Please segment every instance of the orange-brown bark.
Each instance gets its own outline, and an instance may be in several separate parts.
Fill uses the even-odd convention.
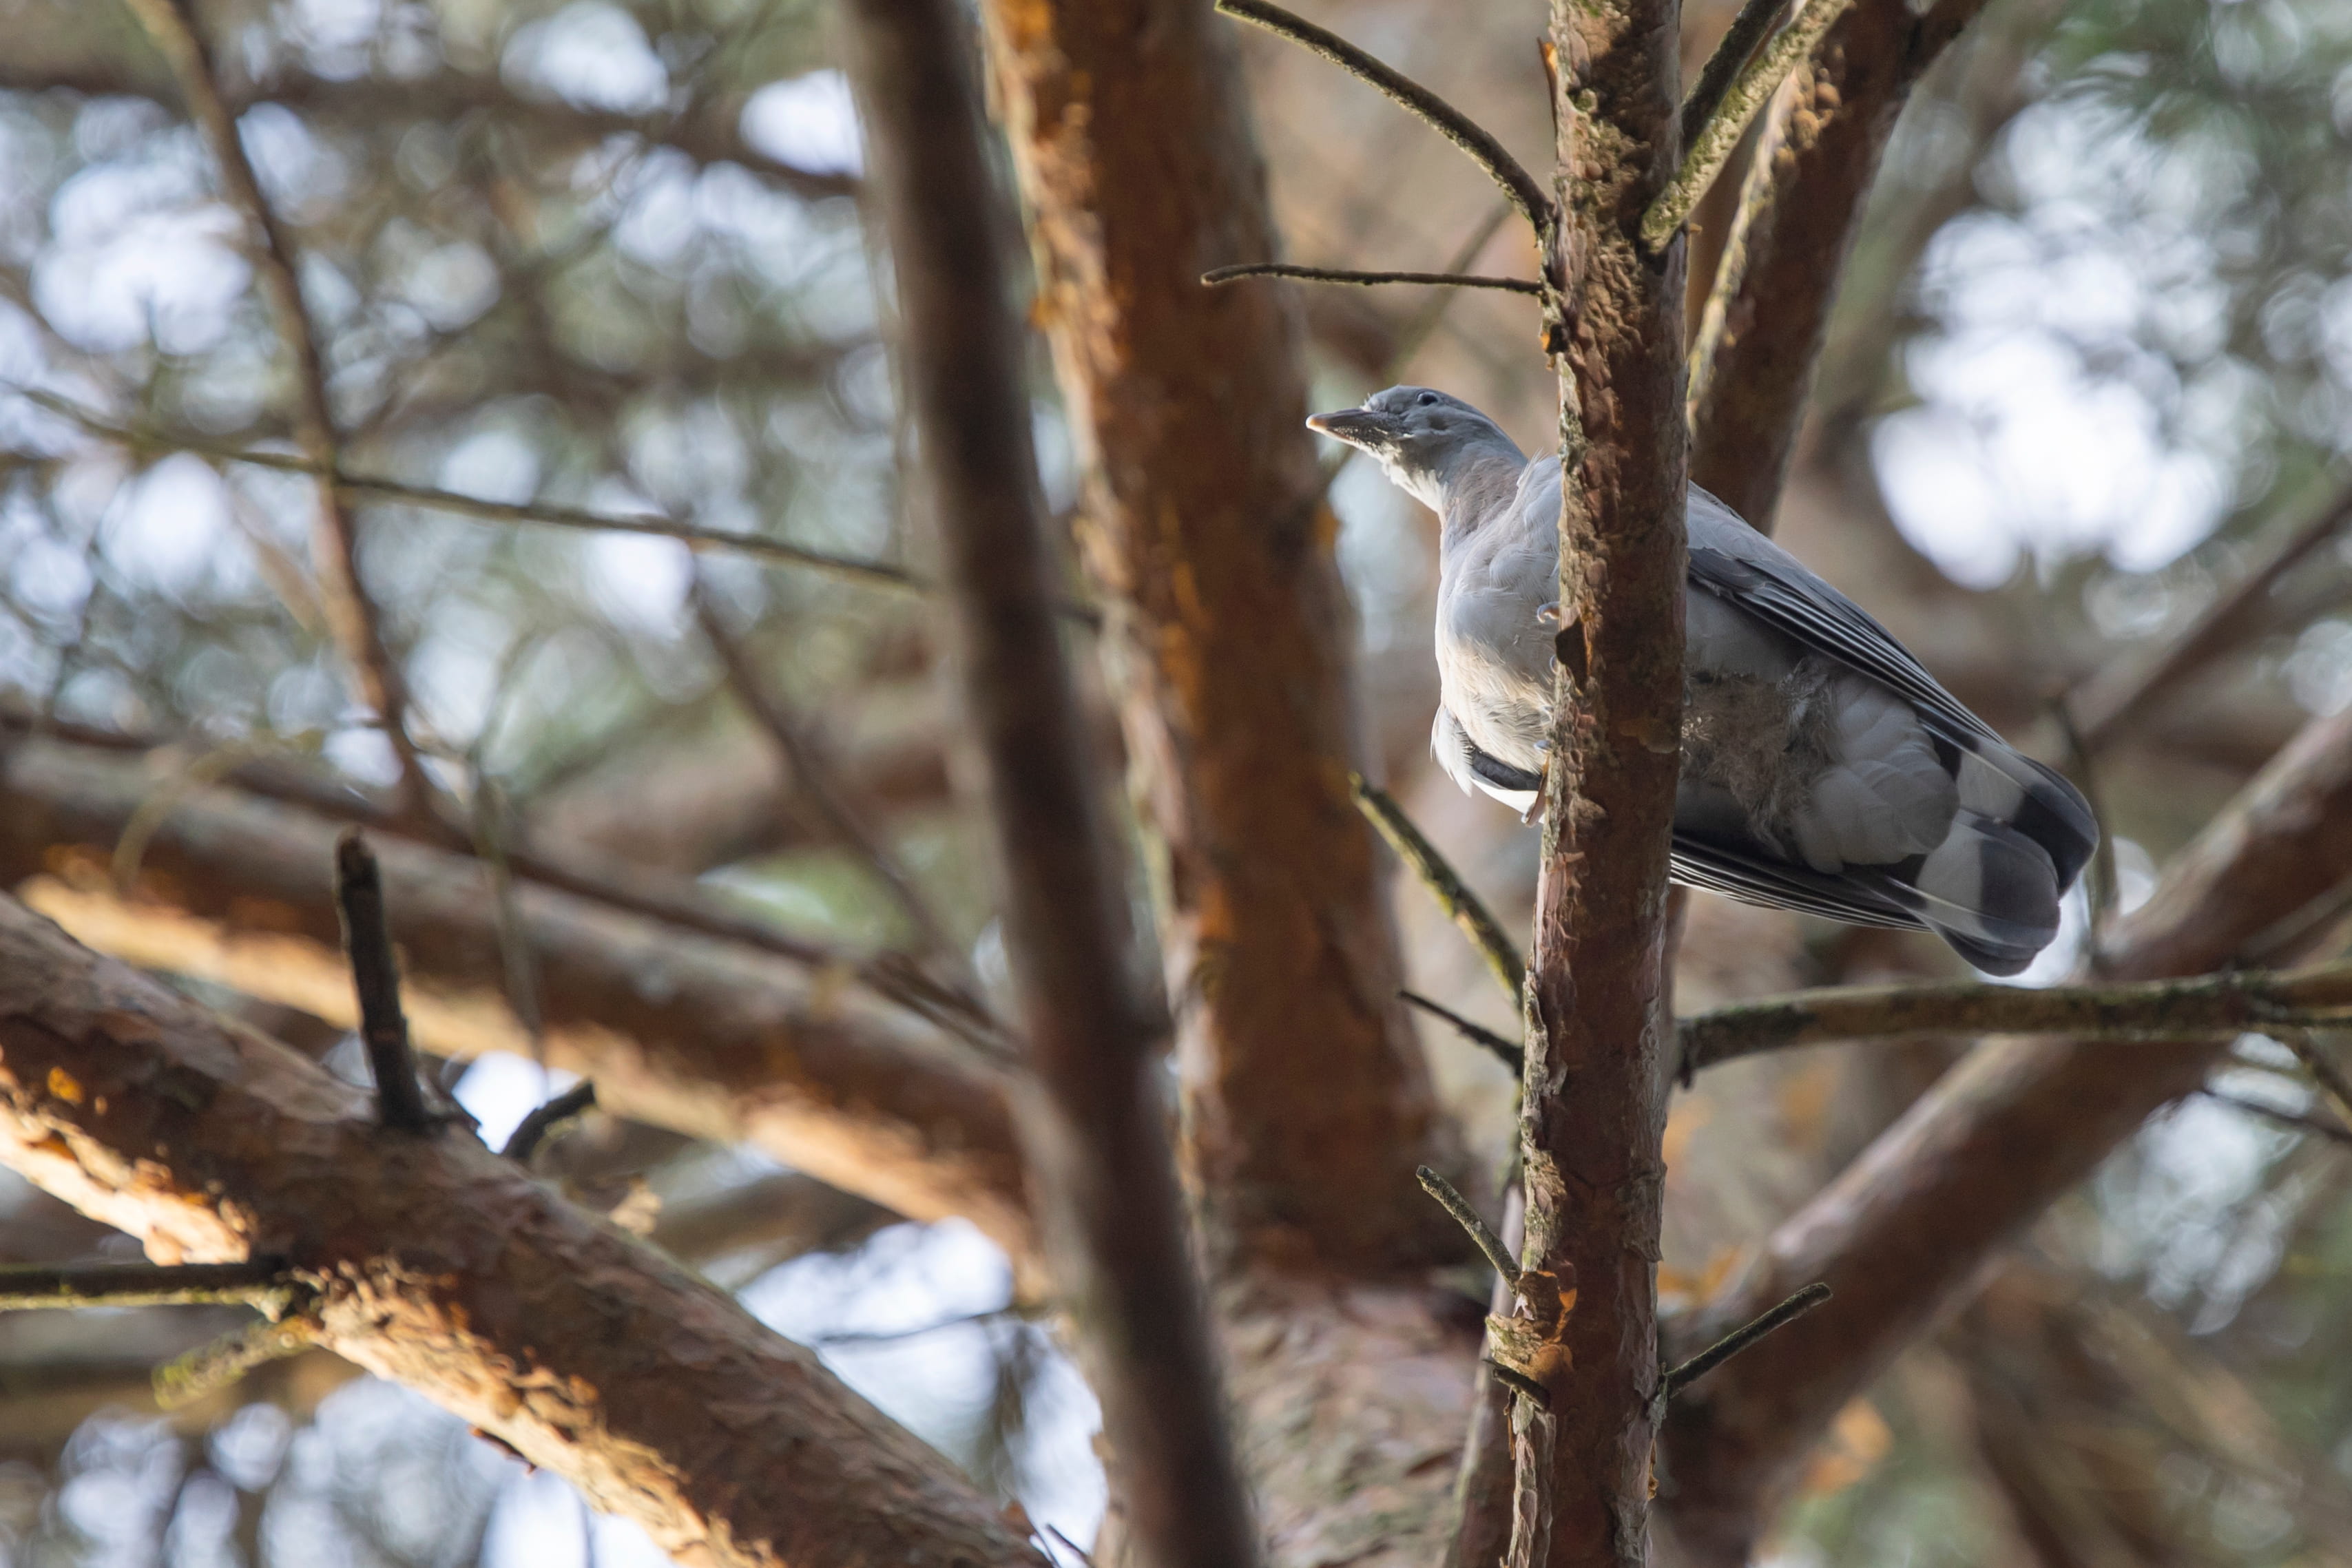
[[[1737,1282],[1686,1331],[1694,1345],[1814,1279],[1830,1282],[1836,1299],[1694,1388],[1668,1422],[1664,1470],[1673,1533],[1693,1563],[1744,1563],[1768,1509],[1784,1491],[1829,1420],[1970,1284],[1994,1250],[2081,1179],[2151,1113],[2199,1083],[2226,1046],[2225,1040],[2132,1046],[2007,1041],[1980,1047],[1778,1231]],[[2225,966],[2250,943],[2352,876],[2352,714],[2315,721],[2169,867],[2157,896],[2122,923],[2108,945],[2103,969],[2122,980],[2195,974]]]
[[[765,1329],[719,1292],[569,1203],[455,1125],[416,1135],[378,1128],[368,1096],[287,1050],[83,947],[16,902],[0,896],[0,1164],[141,1240],[159,1262],[280,1256],[314,1290],[325,1344],[371,1370],[415,1387],[580,1487],[597,1506],[632,1517],[684,1562],[751,1568],[849,1563],[1034,1565],[1041,1562],[943,1458],[845,1389],[809,1353]]]
[[[1207,268],[1274,256],[1276,245],[1228,23],[1194,0],[992,0],[984,7],[1001,109],[1030,214],[1042,320],[1089,475],[1079,534],[1086,563],[1110,599],[1110,641],[1129,755],[1161,865],[1162,940],[1176,1003],[1190,1166],[1213,1218],[1212,1248],[1376,1270],[1459,1249],[1448,1225],[1415,1187],[1412,1168],[1430,1155],[1435,1111],[1397,988],[1398,960],[1370,835],[1349,800],[1348,774],[1360,757],[1350,687],[1350,628],[1306,416],[1298,316],[1286,284],[1202,287]]]
[[[523,925],[541,981],[549,1061],[592,1077],[609,1108],[705,1138],[752,1141],[788,1164],[912,1217],[967,1216],[1034,1270],[1035,1250],[1002,1074],[921,1020],[819,970],[528,883],[517,889]],[[50,740],[20,739],[0,753],[0,879],[86,942],[143,967],[187,974],[346,1023],[353,1011],[331,893],[335,823],[298,808],[221,787],[181,792],[146,845],[136,895],[118,894],[105,870],[128,823],[164,783],[135,757]],[[451,1057],[531,1048],[506,1005],[499,941],[484,868],[470,859],[378,834],[395,940],[409,978],[406,1004],[421,1047]]]

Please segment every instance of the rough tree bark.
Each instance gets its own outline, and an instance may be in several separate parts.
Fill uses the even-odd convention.
[[[888,232],[898,306],[900,380],[920,439],[917,472],[940,534],[957,625],[960,682],[985,766],[1006,937],[1033,1075],[1016,1101],[1058,1290],[1074,1312],[1083,1360],[1100,1402],[1123,1542],[1142,1568],[1246,1568],[1257,1557],[1251,1513],[1231,1455],[1222,1389],[1190,1247],[1158,1075],[1167,1010],[1139,972],[1127,887],[1055,611],[1058,580],[1033,449],[1022,330],[995,235],[1009,229],[985,162],[971,43],[957,0],[845,0],[847,57],[868,133],[873,184]]]
[[[1230,23],[1194,0],[991,0],[983,8],[996,93],[1029,214],[1042,321],[1088,476],[1078,541],[1110,614],[1106,642],[1147,833],[1160,857],[1163,945],[1176,1014],[1187,1163],[1212,1260],[1241,1447],[1270,1558],[1283,1563],[1425,1564],[1441,1551],[1451,1478],[1475,1381],[1475,1316],[1416,1270],[1468,1249],[1412,1176],[1416,1163],[1451,1164],[1415,1038],[1395,994],[1401,975],[1372,839],[1350,800],[1348,773],[1360,758],[1349,672],[1351,629],[1332,553],[1335,530],[1308,435],[1298,319],[1289,285],[1202,287],[1202,272],[1276,254]]]
[[[1775,1234],[1735,1283],[1688,1327],[1694,1344],[1811,1280],[1827,1280],[1837,1292],[1831,1304],[1773,1338],[1768,1353],[1738,1358],[1677,1403],[1667,1426],[1664,1470],[1673,1536],[1693,1564],[1743,1564],[1764,1523],[1831,1418],[1969,1287],[1992,1252],[2093,1169],[2153,1113],[2199,1084],[2228,1041],[2211,1040],[2130,1046],[2011,1041],[1981,1046]],[[2214,969],[2352,876],[2352,714],[2315,721],[2170,866],[2156,897],[2122,923],[2104,953],[2103,972],[2119,980],[2181,976]]]
[[[1350,680],[1351,626],[1331,550],[1335,530],[1307,433],[1297,310],[1285,285],[1202,288],[1204,270],[1272,256],[1276,243],[1229,24],[1195,0],[993,0],[984,7],[1000,103],[1030,215],[1042,319],[1089,476],[1078,534],[1087,567],[1110,596],[1110,643],[1125,729],[1148,823],[1164,857],[1164,943],[1176,1004],[1191,1163],[1216,1248],[1363,1271],[1458,1254],[1458,1240],[1412,1177],[1431,1150],[1435,1111],[1410,1024],[1395,994],[1400,969],[1371,839],[1349,799],[1348,772],[1360,761]]]
[[[1644,212],[1675,172],[1678,156],[1677,7],[1669,0],[1582,5],[1562,2],[1553,11],[1561,216],[1547,261],[1549,340],[1559,354],[1563,474],[1558,672],[1531,977],[1522,1125],[1528,1280],[1519,1308],[1527,1321],[1515,1358],[1549,1395],[1544,1409],[1523,1398],[1514,1418],[1517,1487],[1510,1563],[1637,1567],[1646,1561],[1654,1396],[1656,1390],[1655,1289],[1664,1173],[1662,1141],[1674,1063],[1662,961],[1667,859],[1679,756],[1684,581],[1683,240],[1652,255],[1637,237]]]
[[[576,1485],[599,1507],[632,1517],[684,1562],[731,1568],[883,1562],[954,1565],[1042,1563],[940,1456],[846,1391],[809,1353],[767,1330],[719,1292],[555,1195],[454,1125],[419,1135],[378,1127],[368,1092],[341,1083],[288,1049],[220,1019],[116,962],[89,952],[15,901],[0,896],[0,1162],[88,1214],[138,1238],[162,1263],[278,1256],[315,1292],[320,1343],[366,1368],[415,1388]]]
[[[1918,16],[1906,5],[1857,4],[1830,28],[1814,55],[1798,66],[1777,91],[1762,129],[1691,359],[1689,399],[1692,431],[1691,479],[1769,533],[1797,439],[1843,270],[1886,142],[1914,85],[1987,0],[1939,0]]]
[[[542,987],[547,1061],[593,1078],[610,1109],[703,1138],[751,1141],[792,1166],[916,1218],[964,1215],[1005,1247],[1033,1283],[1038,1262],[1002,1073],[932,1027],[822,970],[527,883],[517,888],[524,931]],[[336,822],[220,786],[184,791],[154,827],[131,894],[118,893],[107,869],[125,830],[167,784],[138,757],[53,740],[16,739],[0,752],[0,879],[89,944],[142,967],[194,976],[347,1025],[354,1016],[331,884]],[[394,937],[407,964],[411,1020],[422,1048],[454,1058],[532,1048],[509,1009],[485,870],[477,861],[378,834]]]

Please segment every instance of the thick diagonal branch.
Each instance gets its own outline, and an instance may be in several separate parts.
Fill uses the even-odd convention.
[[[1764,1516],[1830,1419],[1975,1279],[1988,1256],[2089,1173],[2154,1111],[2197,1087],[2228,1045],[2226,1038],[2135,1046],[2005,1042],[1981,1047],[1776,1234],[1741,1279],[1689,1329],[1694,1341],[1748,1318],[1811,1280],[1829,1282],[1836,1300],[1775,1337],[1770,1354],[1734,1362],[1673,1412],[1664,1468],[1675,1486],[1669,1511],[1676,1538],[1698,1563],[1745,1562]],[[2189,975],[2226,965],[2248,940],[2352,878],[2352,713],[2315,721],[2173,862],[2156,896],[2123,923],[2105,956],[2105,968],[2120,979]]]
[[[1918,16],[1908,5],[1870,2],[1848,9],[1779,89],[1760,136],[1692,354],[1688,392],[1692,428],[1691,479],[1768,532],[1795,444],[1838,283],[1879,162],[1899,111],[1925,70],[1983,6],[1984,0],[1940,0]]]
[[[872,147],[870,182],[887,229],[901,323],[898,371],[919,438],[919,479],[939,528],[960,644],[961,688],[986,770],[1006,941],[1034,1082],[1024,1088],[1019,1123],[1046,1221],[1056,1284],[1074,1312],[1090,1383],[1101,1401],[1128,1548],[1142,1568],[1247,1568],[1258,1556],[1255,1531],[1227,1433],[1223,1387],[1194,1267],[1160,1084],[1166,1008],[1136,958],[1126,877],[1055,609],[1058,578],[1032,441],[1023,334],[996,236],[1009,225],[982,145],[982,114],[964,17],[957,0],[845,0],[849,67]]]
[[[236,119],[223,98],[210,51],[188,0],[127,0],[173,73],[186,109],[217,166],[225,195],[252,231],[250,253],[274,322],[293,367],[295,434],[307,457],[325,475],[339,469],[339,441],[315,327],[303,300],[294,246],[265,194],[242,142]],[[339,644],[402,766],[404,789],[417,805],[430,793],[406,725],[408,696],[400,666],[384,643],[379,613],[360,581],[355,522],[331,482],[320,482],[312,555],[320,600]]]
[[[141,1239],[153,1259],[236,1261],[268,1250],[310,1289],[320,1339],[344,1357],[418,1390],[579,1487],[600,1507],[633,1517],[671,1552],[716,1564],[769,1568],[821,1561],[1038,1565],[1042,1563],[941,1457],[845,1390],[809,1352],[781,1339],[721,1295],[557,1196],[459,1130],[396,1140],[379,1135],[365,1096],[281,1046],[218,1019],[124,966],[86,951],[12,899],[0,898],[0,1162],[90,1215]]]
[[[917,1218],[964,1215],[1006,1248],[1032,1283],[1040,1274],[1002,1074],[950,1036],[851,982],[848,964],[793,957],[524,880],[517,887],[521,929],[543,986],[546,1061],[593,1080],[609,1110],[719,1142],[751,1141],[786,1164]],[[149,841],[132,895],[119,894],[108,868],[115,841],[159,781],[136,755],[15,736],[0,750],[0,880],[88,944],[144,967],[203,978],[350,1027],[358,1019],[340,941],[331,871],[339,823],[298,806],[217,786],[182,794]],[[405,964],[404,1006],[420,1048],[450,1058],[531,1049],[509,1009],[484,869],[470,858],[377,833],[392,932]]]

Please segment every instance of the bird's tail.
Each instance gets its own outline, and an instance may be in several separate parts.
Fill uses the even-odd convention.
[[[1885,894],[1932,929],[1972,966],[1999,977],[2023,970],[2057,935],[2061,898],[2086,864],[2098,841],[2095,819],[2084,797],[2056,772],[1987,737],[1973,736],[1949,746],[1959,806],[1945,840],[1927,854],[1889,873]]]

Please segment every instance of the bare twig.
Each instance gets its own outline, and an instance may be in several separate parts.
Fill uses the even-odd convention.
[[[1273,277],[1327,284],[1365,287],[1408,285],[1496,289],[1538,297],[1544,292],[1541,284],[1529,280],[1455,272],[1370,271],[1328,268],[1277,263],[1255,263],[1216,267],[1201,276],[1204,286],[1215,286],[1252,277]]]
[[[1816,1281],[1803,1288],[1682,1364],[1663,1374],[1658,1395],[1662,1401],[1670,1400],[1692,1383],[1779,1329],[1830,1300],[1832,1293],[1828,1283]]]
[[[1679,1021],[1683,1061],[1693,1071],[1759,1052],[1837,1040],[1896,1040],[1959,1034],[2066,1035],[2087,1040],[2160,1041],[2253,1029],[2284,1039],[2278,1030],[2339,1025],[2352,1010],[2352,961],[2292,971],[2225,973],[2179,980],[2156,980],[2089,987],[2035,988],[1964,983],[1830,988],[1727,1006]]]
[[[247,1304],[277,1316],[301,1291],[285,1277],[285,1260],[264,1257],[240,1262],[164,1265],[135,1263],[0,1268],[0,1311],[99,1306],[118,1307],[187,1304]]]
[[[1489,1228],[1465,1197],[1443,1176],[1428,1166],[1418,1166],[1416,1176],[1423,1188],[1444,1207],[1470,1238],[1499,1276],[1516,1291],[1521,1270],[1498,1235]]]
[[[783,758],[793,785],[838,842],[860,860],[905,917],[920,945],[953,976],[967,968],[959,947],[896,852],[841,793],[813,739],[773,682],[765,678],[741,643],[726,625],[702,574],[696,573],[690,595],[698,623],[734,694]]]
[[[1685,99],[1681,110],[1680,139],[1685,149],[1695,144],[1723,102],[1737,77],[1788,5],[1788,0],[1746,0],[1702,69],[1699,79]]]
[[[427,1131],[434,1121],[425,1105],[400,998],[398,966],[385,917],[381,874],[374,856],[359,829],[347,829],[336,844],[337,897],[361,1017],[361,1033],[373,1069],[382,1124],[388,1129],[415,1133]]]
[[[198,1347],[156,1368],[152,1378],[156,1405],[164,1411],[175,1410],[240,1381],[247,1374],[269,1362],[298,1354],[319,1343],[323,1328],[314,1318],[298,1316],[254,1322]]]
[[[959,643],[961,689],[985,769],[1007,946],[1034,1084],[1020,1124],[1055,1261],[1118,1464],[1127,1545],[1141,1565],[1252,1564],[1259,1542],[1227,1430],[1224,1396],[1187,1236],[1159,1076],[1167,1013],[1133,957],[1128,890],[1070,664],[1053,610],[1056,584],[1030,426],[1022,332],[998,240],[1011,222],[982,150],[982,118],[961,0],[852,0],[842,7],[846,61],[870,141],[868,181],[889,242],[899,310],[898,373],[918,440],[918,473],[940,538]]]
[[[1447,138],[1486,172],[1540,236],[1547,239],[1559,220],[1556,207],[1540,184],[1496,139],[1444,99],[1332,33],[1266,0],[1218,0],[1218,10],[1278,35],[1370,84]]]
[[[1471,940],[1515,1006],[1519,1004],[1526,974],[1525,963],[1497,921],[1386,791],[1360,775],[1351,775],[1351,786],[1359,806],[1397,853],[1417,875],[1464,934]]]
[[[562,1123],[582,1114],[596,1104],[596,1094],[593,1082],[583,1080],[565,1092],[542,1103],[525,1116],[517,1126],[501,1151],[503,1156],[528,1165],[547,1134]]]
[[[2072,705],[2085,747],[2096,749],[2125,731],[2157,700],[2176,690],[2257,629],[2254,623],[2281,580],[2341,532],[2352,519],[2352,488],[2345,488],[2283,538],[2273,550],[2215,600],[2148,665],[2123,670],[2094,682]]]
[[[1701,131],[1689,141],[1676,175],[1643,214],[1641,238],[1653,252],[1662,250],[1677,232],[1730,158],[1750,123],[1785,78],[1808,56],[1854,0],[1808,0],[1801,11],[1736,78]]]
[[[509,503],[386,478],[354,475],[330,468],[306,456],[261,451],[122,426],[81,405],[41,389],[18,386],[11,389],[39,405],[69,418],[90,433],[136,451],[185,451],[215,461],[331,478],[340,492],[497,522],[534,523],[583,530],[631,532],[676,539],[692,548],[716,548],[889,590],[932,593],[937,588],[898,566],[818,551],[765,536],[688,524],[654,513],[612,513],[539,502]]]
[[[294,371],[296,440],[320,474],[331,474],[339,468],[338,437],[315,328],[303,300],[293,244],[270,205],[244,149],[236,117],[221,94],[212,58],[188,0],[130,0],[131,8],[173,69],[185,106],[215,160],[228,204],[239,211],[252,234],[251,259]],[[379,615],[359,579],[355,529],[333,486],[320,484],[313,558],[323,608],[338,641],[399,760],[406,805],[420,805],[433,794],[406,728],[408,699],[404,675],[383,643]]]
[[[1524,1070],[1524,1051],[1521,1046],[1455,1012],[1433,999],[1410,989],[1401,989],[1398,994],[1408,1004],[1436,1017],[1453,1027],[1465,1039],[1494,1055],[1517,1075]]]

